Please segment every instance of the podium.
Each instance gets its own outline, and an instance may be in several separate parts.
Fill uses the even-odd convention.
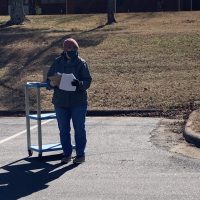
[[[62,147],[60,143],[44,144],[42,142],[42,125],[41,121],[44,120],[55,119],[56,117],[56,113],[52,112],[53,113],[41,113],[41,88],[45,88],[47,87],[47,83],[43,82],[27,82],[25,85],[25,105],[26,119],[27,139],[27,145],[28,155],[31,156],[32,156],[33,152],[34,151],[38,152],[38,156],[41,158],[43,152],[54,151],[62,150]],[[38,145],[32,145],[31,142],[31,133],[30,120],[36,120],[37,122],[38,143]],[[31,89],[35,89],[36,91],[36,97],[37,109],[37,113],[35,114],[30,114],[30,101],[29,92]]]

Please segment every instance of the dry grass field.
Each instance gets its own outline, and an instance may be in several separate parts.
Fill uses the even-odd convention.
[[[195,12],[169,12],[147,13],[137,13],[117,14],[116,19],[118,23],[105,26],[106,18],[106,14],[90,15],[34,16],[28,16],[31,22],[26,22],[24,25],[8,27],[0,30],[0,110],[24,110],[24,84],[28,81],[42,81],[42,71],[43,67],[50,66],[53,61],[62,51],[62,43],[65,38],[72,37],[78,40],[81,47],[80,51],[80,55],[88,62],[93,79],[93,82],[89,91],[89,110],[126,109],[160,109],[167,110],[176,108],[183,109],[200,100],[200,11]],[[52,110],[51,99],[51,92],[43,90],[42,95],[42,108],[48,110]],[[0,17],[0,24],[7,20],[9,17]],[[35,104],[34,95],[34,91],[32,91],[32,99],[33,109]]]

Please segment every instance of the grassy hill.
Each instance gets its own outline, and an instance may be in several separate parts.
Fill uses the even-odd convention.
[[[62,51],[62,43],[65,38],[72,37],[78,41],[81,47],[80,51],[80,55],[88,62],[93,79],[93,82],[89,91],[89,109],[138,109],[145,108],[150,109],[155,108],[167,110],[174,108],[183,108],[200,100],[200,11],[195,12],[182,12],[138,13],[116,14],[117,23],[112,25],[105,26],[106,16],[102,14],[94,15],[28,16],[31,22],[26,22],[24,25],[8,27],[0,30],[0,110],[24,110],[24,83],[28,81],[42,81],[42,71],[43,67],[50,66],[53,61]],[[42,95],[42,105],[43,109],[51,110],[51,92],[43,90]],[[0,16],[0,24],[9,18]],[[32,104],[35,105],[34,95],[34,91],[32,91]]]

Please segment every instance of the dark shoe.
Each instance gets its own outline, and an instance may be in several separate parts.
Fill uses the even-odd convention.
[[[76,164],[80,164],[84,162],[85,162],[85,156],[77,156],[73,159],[73,163]]]
[[[63,157],[61,160],[61,163],[66,164],[70,162],[72,158],[71,159],[71,155],[67,157]]]

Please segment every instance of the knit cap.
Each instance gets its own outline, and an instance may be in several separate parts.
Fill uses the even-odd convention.
[[[77,41],[72,38],[70,38],[66,39],[63,43],[63,48],[66,49],[70,48],[74,48],[78,50],[79,49],[79,45],[78,45]]]

